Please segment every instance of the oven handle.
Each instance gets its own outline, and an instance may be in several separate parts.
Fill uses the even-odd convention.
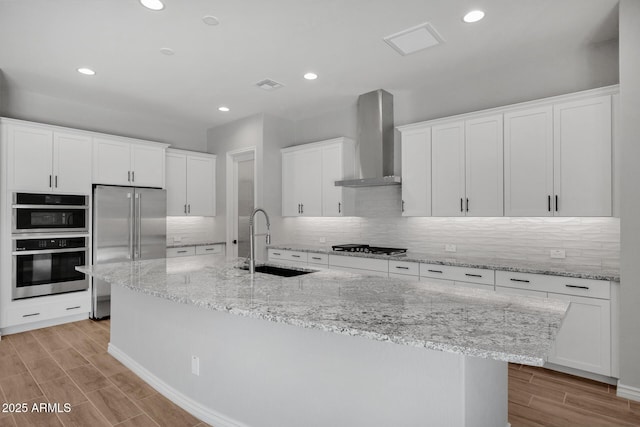
[[[67,210],[71,209],[84,210],[88,210],[88,205],[31,205],[19,204],[15,204],[11,206],[14,209],[34,209],[57,210]]]
[[[80,252],[84,252],[88,251],[88,247],[82,247],[78,248],[54,249],[46,250],[42,250],[20,251],[15,251],[11,254],[15,256],[24,255],[50,254],[59,253]]]

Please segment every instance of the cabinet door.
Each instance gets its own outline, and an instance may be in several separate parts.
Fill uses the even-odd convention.
[[[186,178],[187,184],[187,198],[188,214],[198,216],[215,216],[215,158],[202,156],[191,156],[190,154],[187,158]]]
[[[186,216],[187,194],[187,155],[171,152],[166,153],[166,176],[167,216]]]
[[[432,210],[432,216],[465,216],[462,202],[465,195],[465,149],[464,122],[457,122],[449,124],[432,127],[431,146]]]
[[[147,145],[132,144],[131,149],[131,154],[132,184],[137,186],[165,188],[165,149]]]
[[[604,96],[595,98],[554,105],[554,185],[558,203],[555,207],[555,214],[561,216],[611,216],[611,96]]]
[[[286,152],[282,154],[282,216],[300,216],[299,207],[300,203],[295,192],[295,179],[296,181],[295,172],[296,174],[295,165],[296,159],[295,152]]]
[[[552,200],[553,194],[553,119],[551,106],[542,107],[504,114],[504,156],[505,216],[553,216]]]
[[[91,194],[92,156],[92,142],[90,137],[84,135],[68,133],[54,132],[53,170],[55,191],[71,193]]]
[[[121,185],[125,186],[132,185],[130,181],[131,163],[130,144],[120,141],[101,138],[94,138],[93,157],[93,183],[102,184]]]
[[[465,121],[466,187],[465,211],[467,216],[503,216],[503,119],[502,114]]]
[[[320,148],[296,151],[294,166],[294,200],[300,200],[302,216],[310,216],[317,217],[322,215],[322,170],[321,161],[322,155]]]
[[[428,128],[421,131],[402,135],[401,155],[402,167],[402,216],[427,216],[431,215],[431,129]]]
[[[49,130],[33,127],[14,125],[8,126],[9,149],[8,156],[11,162],[9,181],[12,189],[22,191],[51,191],[53,184],[52,160],[53,154],[53,132]]]
[[[335,186],[335,181],[344,179],[343,172],[344,168],[343,149],[341,144],[335,144],[322,148],[322,216],[342,216],[344,211],[343,200],[343,187],[339,187]]]
[[[567,301],[571,303],[556,339],[555,345],[549,356],[548,362],[609,376],[611,375],[611,347],[610,300],[588,298],[549,293],[549,298]]]

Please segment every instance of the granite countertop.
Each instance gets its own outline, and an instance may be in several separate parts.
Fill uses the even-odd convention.
[[[227,243],[223,241],[219,241],[217,242],[211,242],[191,243],[185,243],[187,244],[181,243],[167,244],[166,248],[179,248],[197,246],[203,246],[221,244],[225,244]]]
[[[243,260],[231,261],[214,256],[191,257],[138,261],[77,267],[77,270],[112,283],[146,294],[198,307],[307,328],[382,341],[516,363],[542,366],[550,349],[569,305],[564,301],[504,295],[477,289],[457,288],[426,282],[407,282],[396,279],[373,277],[326,269],[310,268],[311,274],[287,278],[258,273],[253,276],[238,267]]]
[[[535,261],[502,259],[487,257],[471,257],[460,255],[442,255],[408,252],[404,255],[391,255],[369,254],[358,252],[333,251],[331,247],[296,244],[272,244],[269,248],[348,256],[416,262],[474,268],[481,268],[526,273],[544,274],[569,277],[614,281],[619,282],[620,278],[619,270],[606,269],[600,266],[582,266],[576,267],[552,262],[544,263]]]

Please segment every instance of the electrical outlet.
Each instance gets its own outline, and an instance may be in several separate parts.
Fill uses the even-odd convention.
[[[457,250],[456,245],[452,244],[446,244],[445,247],[445,252],[456,252]]]
[[[199,376],[199,357],[197,356],[192,356],[191,361],[192,374],[198,376]]]
[[[555,249],[557,250],[550,250],[550,257],[553,258],[562,259],[566,258],[565,250],[559,249]]]
[[[324,237],[320,237],[319,240],[320,243],[326,243],[326,238]]]

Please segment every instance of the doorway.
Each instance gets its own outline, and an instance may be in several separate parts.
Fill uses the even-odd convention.
[[[255,206],[255,148],[250,148],[227,153],[227,254],[231,257],[249,257],[249,218]]]

